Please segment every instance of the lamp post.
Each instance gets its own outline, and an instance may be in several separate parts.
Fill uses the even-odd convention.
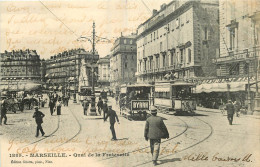
[[[77,73],[76,60],[76,54],[75,57],[75,61],[74,59],[75,65],[75,71],[74,84],[74,91],[73,98],[74,96],[73,103],[77,103],[76,96],[76,79]]]

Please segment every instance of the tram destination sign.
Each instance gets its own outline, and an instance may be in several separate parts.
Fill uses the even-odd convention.
[[[149,110],[149,100],[132,100],[131,103],[131,107],[132,111],[143,110]]]

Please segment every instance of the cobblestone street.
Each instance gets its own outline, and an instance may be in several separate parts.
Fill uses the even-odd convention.
[[[14,166],[16,165],[9,163],[16,157],[10,157],[9,153],[23,153],[24,160],[30,160],[29,153],[66,153],[67,157],[53,158],[38,157],[39,161],[45,162],[45,160],[50,160],[53,164],[61,162],[64,162],[64,166],[71,166],[77,155],[76,160],[85,164],[101,166],[152,166],[149,144],[144,138],[144,129],[145,121],[130,121],[120,116],[118,107],[115,103],[115,99],[109,98],[109,102],[117,112],[119,116],[120,124],[115,124],[116,133],[119,140],[115,141],[111,141],[111,134],[108,122],[104,122],[101,116],[92,117],[83,115],[82,105],[70,103],[69,107],[62,107],[62,112],[60,116],[55,115],[51,116],[48,108],[39,109],[45,114],[43,126],[45,133],[45,137],[35,137],[36,124],[32,116],[34,110],[27,110],[23,113],[18,112],[17,114],[8,113],[8,125],[0,126],[1,140],[1,147],[7,152],[1,152],[4,163]],[[252,117],[244,115],[240,117],[234,117],[234,123],[232,126],[228,125],[227,117],[217,112],[209,112],[205,110],[203,111],[197,111],[198,116],[176,116],[159,113],[159,116],[163,117],[170,134],[170,138],[162,141],[159,159],[159,166],[257,166],[259,154],[259,138],[260,134],[256,127],[258,127],[260,122],[259,117]],[[115,156],[110,153],[121,154],[121,156]],[[17,164],[19,167],[27,164]]]

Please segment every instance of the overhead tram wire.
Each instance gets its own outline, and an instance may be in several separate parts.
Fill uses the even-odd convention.
[[[80,35],[78,35],[65,24],[62,20],[49,9],[41,0],[38,1],[50,12],[50,13],[64,25],[69,31],[77,37],[78,40],[79,36]]]
[[[140,0],[142,3],[151,14],[152,14],[152,11],[151,10],[146,4],[143,0]]]

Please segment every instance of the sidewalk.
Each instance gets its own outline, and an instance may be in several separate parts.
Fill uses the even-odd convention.
[[[197,105],[196,110],[196,111],[209,112],[217,113],[221,113],[221,110],[219,109],[213,109],[201,107],[199,107]],[[241,114],[241,115],[253,118],[258,119],[260,119],[260,115],[253,115]]]

